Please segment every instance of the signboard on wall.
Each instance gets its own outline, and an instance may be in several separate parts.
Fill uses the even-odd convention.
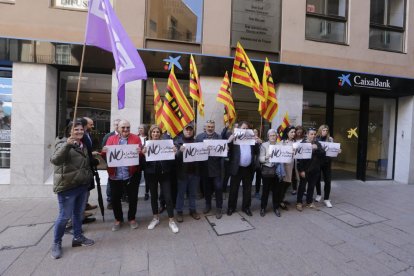
[[[60,8],[74,9],[79,10],[83,10],[87,11],[88,9],[88,4],[89,0],[54,0],[54,6]],[[110,2],[113,6],[113,0],[110,0]]]
[[[236,47],[238,42],[240,42],[244,49],[248,49],[260,51],[272,52],[276,53],[280,51],[280,34],[281,0],[239,0],[237,1],[232,1],[232,17],[231,40],[231,46]]]

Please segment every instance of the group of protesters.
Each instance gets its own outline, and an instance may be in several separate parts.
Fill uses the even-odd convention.
[[[240,182],[243,188],[241,209],[248,217],[253,215],[251,208],[252,192],[252,182],[256,171],[256,194],[260,193],[260,184],[262,183],[260,214],[263,218],[266,214],[269,195],[272,191],[272,210],[277,217],[281,217],[281,210],[288,210],[288,203],[285,198],[288,188],[292,187],[291,195],[297,195],[296,210],[303,211],[303,197],[306,193],[306,208],[316,209],[313,197],[315,186],[317,190],[316,201],[321,201],[321,171],[324,178],[324,202],[327,208],[333,207],[329,199],[331,176],[331,161],[318,141],[333,142],[327,125],[323,125],[317,130],[309,127],[306,132],[301,126],[288,126],[283,131],[271,129],[267,132],[267,141],[263,142],[256,131],[253,144],[236,144],[234,129],[248,130],[253,128],[248,122],[243,121],[231,127],[227,125],[219,135],[215,129],[215,122],[211,120],[206,121],[203,132],[195,136],[195,127],[193,123],[187,124],[181,134],[174,138],[174,160],[162,160],[152,161],[146,160],[149,140],[170,140],[171,136],[156,125],[149,127],[142,125],[137,135],[132,133],[130,122],[126,120],[116,120],[112,123],[115,130],[104,137],[100,154],[104,161],[111,145],[136,145],[136,150],[139,156],[139,165],[107,167],[108,177],[107,195],[109,204],[108,208],[113,210],[115,221],[111,228],[113,232],[120,230],[124,222],[122,207],[122,199],[126,196],[128,204],[127,221],[131,229],[136,229],[138,225],[136,218],[139,185],[141,177],[145,178],[145,200],[150,199],[153,216],[147,228],[153,230],[160,222],[160,215],[166,208],[169,220],[168,225],[173,234],[180,231],[176,222],[184,222],[184,201],[187,196],[190,216],[196,220],[201,219],[196,207],[197,192],[201,189],[205,202],[203,213],[208,214],[212,212],[212,201],[215,200],[214,216],[220,220],[224,214],[223,193],[227,191],[229,181],[227,216],[236,213]],[[89,183],[93,179],[91,165],[94,158],[89,147],[85,146],[84,129],[80,120],[67,125],[65,137],[57,138],[54,155],[50,159],[54,166],[54,192],[58,194],[59,214],[55,224],[55,235],[52,250],[52,258],[60,258],[62,254],[61,244],[65,226],[71,218],[73,226],[73,236],[72,246],[91,246],[95,242],[83,236],[81,227]],[[227,157],[209,156],[206,161],[184,162],[183,154],[188,144],[220,139],[227,141],[228,153]],[[276,163],[271,161],[269,147],[279,143],[292,146],[296,143],[310,143],[312,147],[312,159],[293,159],[288,163]]]

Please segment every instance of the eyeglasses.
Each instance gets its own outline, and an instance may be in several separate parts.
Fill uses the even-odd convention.
[[[129,125],[128,127],[123,127],[125,126],[121,127],[121,129],[130,129]]]
[[[213,120],[207,120],[206,123],[213,123],[214,125],[215,121]]]

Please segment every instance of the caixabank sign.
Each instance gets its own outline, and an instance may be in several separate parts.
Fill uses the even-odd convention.
[[[358,87],[363,88],[376,89],[391,90],[392,88],[390,79],[389,79],[385,77],[380,78],[378,77],[372,77],[360,74],[344,73],[342,73],[337,77],[339,81],[338,84],[339,87]]]

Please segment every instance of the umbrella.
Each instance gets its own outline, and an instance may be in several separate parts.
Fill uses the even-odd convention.
[[[104,207],[102,195],[100,180],[99,174],[97,168],[97,166],[93,166],[93,173],[95,177],[95,179],[97,186],[98,198],[98,202],[100,209],[103,220],[104,221],[105,221],[104,216]]]

